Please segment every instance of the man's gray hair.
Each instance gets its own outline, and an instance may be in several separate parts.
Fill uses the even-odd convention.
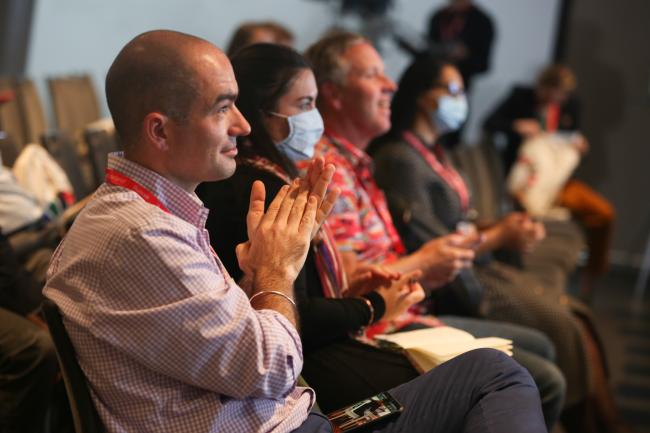
[[[324,37],[307,49],[305,56],[312,66],[319,87],[326,82],[332,82],[336,84],[344,84],[349,66],[342,58],[344,54],[351,46],[361,43],[370,43],[370,41],[363,36],[352,32],[337,31]]]

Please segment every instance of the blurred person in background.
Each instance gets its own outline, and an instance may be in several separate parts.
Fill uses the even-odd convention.
[[[474,77],[489,70],[491,52],[495,34],[494,26],[491,17],[471,0],[450,0],[448,5],[436,11],[430,18],[428,32],[428,39],[433,51],[449,58],[458,67],[466,86],[468,93]]]
[[[466,92],[469,96],[474,77],[488,71],[490,67],[490,60],[495,34],[494,24],[491,17],[471,0],[450,0],[448,5],[434,12],[429,21],[428,33],[429,51],[438,55],[445,56],[457,66],[464,80]],[[458,144],[462,139],[463,124],[455,131],[445,135],[444,140],[452,144]]]
[[[589,150],[588,141],[580,131],[580,114],[578,102],[574,94],[577,83],[575,75],[568,67],[561,65],[550,65],[539,74],[535,87],[516,86],[485,120],[484,129],[491,134],[501,134],[505,139],[505,147],[502,153],[503,162],[506,173],[510,171],[513,165],[517,161],[522,143],[548,134],[560,135],[572,146],[576,148],[579,155],[584,156]],[[589,256],[581,287],[581,296],[589,301],[593,290],[594,280],[607,272],[609,265],[609,252],[615,215],[614,208],[608,200],[585,183],[572,178],[560,189],[555,203],[570,210],[572,214],[585,228],[589,250]]]
[[[228,45],[226,52],[230,57],[239,50],[249,45],[257,43],[271,43],[285,45],[291,47],[294,45],[294,36],[292,32],[285,27],[278,23],[273,21],[252,21],[241,24],[235,31]]]

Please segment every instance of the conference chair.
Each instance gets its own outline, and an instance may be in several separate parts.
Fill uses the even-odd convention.
[[[101,184],[104,180],[108,154],[119,149],[119,145],[112,120],[108,119],[102,119],[102,120],[94,122],[86,127],[84,131],[84,139],[88,149],[89,157],[93,170],[94,178],[97,185]]]
[[[57,129],[65,131],[75,137],[82,133],[84,126],[101,118],[98,100],[90,75],[79,75],[77,76],[58,77],[48,79],[48,84],[55,116]]]
[[[73,418],[75,433],[99,433],[104,430],[92,400],[86,379],[77,361],[74,349],[64,326],[58,307],[51,301],[47,299],[42,303],[42,309],[53,340],[65,385]]]

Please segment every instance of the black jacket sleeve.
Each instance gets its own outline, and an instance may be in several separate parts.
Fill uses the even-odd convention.
[[[578,131],[580,128],[580,106],[578,100],[574,98],[570,98],[561,108],[560,117],[559,122],[558,129],[564,131]]]
[[[515,120],[523,118],[530,117],[530,113],[531,109],[525,109],[522,105],[524,102],[521,88],[513,88],[509,95],[494,109],[484,122],[484,129],[491,133],[499,132],[508,133],[513,133],[512,125]]]
[[[535,90],[531,87],[515,86],[506,99],[502,101],[492,113],[487,118],[484,123],[484,130],[490,134],[501,133],[506,140],[506,145],[502,153],[504,173],[507,174],[516,160],[520,146],[522,142],[522,136],[513,130],[513,122],[518,119],[536,119],[538,116],[536,112],[536,101]]]

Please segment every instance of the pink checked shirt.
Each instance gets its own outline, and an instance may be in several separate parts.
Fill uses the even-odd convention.
[[[104,183],[80,215],[52,259],[44,294],[59,306],[82,369],[88,379],[95,405],[108,432],[246,432],[289,432],[300,426],[307,417],[315,398],[312,390],[295,386],[303,361],[301,343],[297,331],[286,318],[273,310],[252,310],[247,296],[230,278],[218,259],[211,254],[208,234],[204,227],[208,212],[199,199],[157,174],[116,154],[111,154],[107,165],[150,190],[170,213],[144,201],[141,196],[126,188]]]

